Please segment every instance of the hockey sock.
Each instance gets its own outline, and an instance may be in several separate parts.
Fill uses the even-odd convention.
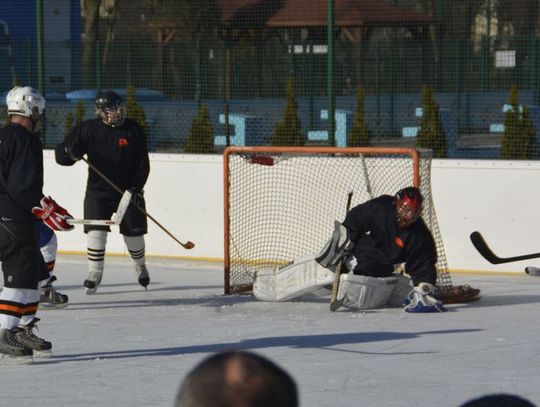
[[[88,269],[90,273],[95,272],[102,272],[104,268],[105,251],[107,239],[107,231],[97,230],[92,230],[87,233],[87,247]]]
[[[20,320],[19,325],[26,325],[30,323],[35,318],[39,303],[41,295],[41,289],[30,290],[32,289],[23,289],[26,295],[26,305],[24,313]]]
[[[145,266],[145,241],[143,236],[124,236],[123,237],[130,256],[134,263],[136,269],[139,269]]]
[[[4,287],[0,293],[0,328],[11,329],[19,325],[22,317],[28,312],[32,312],[32,310],[27,310],[27,304],[33,307],[33,316],[37,308],[37,301],[39,301],[39,290],[24,289]],[[28,304],[29,300],[33,300],[32,292],[37,293],[37,299],[34,304]]]

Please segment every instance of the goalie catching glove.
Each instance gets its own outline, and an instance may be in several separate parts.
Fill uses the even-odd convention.
[[[438,300],[432,295],[435,289],[433,285],[429,283],[419,283],[408,295],[408,297],[405,301],[405,311],[412,313],[421,313],[446,312],[442,302]]]
[[[40,201],[41,207],[33,207],[32,212],[35,216],[43,221],[50,229],[57,231],[69,231],[75,227],[66,221],[73,218],[67,211],[67,210],[58,205],[51,197],[44,197]]]

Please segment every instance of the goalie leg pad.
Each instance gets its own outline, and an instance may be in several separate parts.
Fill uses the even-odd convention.
[[[397,280],[392,292],[387,303],[390,307],[399,307],[403,306],[404,300],[406,300],[413,287],[412,280],[408,277],[399,273],[394,273],[393,277],[394,276]]]
[[[276,270],[270,269],[262,269],[255,272],[253,287],[253,293],[256,298],[262,301],[277,301],[276,282]]]
[[[341,257],[343,256],[344,252],[352,246],[348,234],[348,230],[339,221],[335,221],[334,231],[332,236],[325,246],[317,256],[316,260],[322,267],[329,267],[336,264]]]
[[[337,298],[338,301],[343,301],[343,305],[349,308],[359,310],[382,308],[388,301],[397,282],[396,277],[386,277],[378,278],[366,276],[356,275],[349,273],[340,275],[340,283]]]
[[[312,256],[299,260],[281,269],[275,270],[261,270],[256,272],[253,287],[253,292],[256,298],[263,301],[287,301],[317,290],[325,285],[333,283],[335,277],[332,271],[319,265]]]

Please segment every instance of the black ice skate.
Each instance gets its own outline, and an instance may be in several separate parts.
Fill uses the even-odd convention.
[[[56,277],[52,276],[49,280],[46,285],[41,288],[40,306],[46,308],[54,309],[58,309],[67,307],[69,299],[67,295],[57,292],[52,283],[56,281]]]
[[[37,329],[37,325],[36,325],[40,318],[35,318],[27,325],[20,325],[12,330],[16,339],[24,346],[31,349],[35,352],[36,356],[46,357],[51,355],[52,343],[37,336],[33,333],[33,328]]]
[[[32,363],[33,359],[32,360],[33,350],[21,343],[17,338],[14,333],[17,328],[10,330],[4,328],[0,330],[0,359],[2,359],[2,363],[13,364],[21,364]]]
[[[150,279],[148,271],[145,265],[141,266],[137,266],[135,270],[136,273],[138,277],[138,283],[143,287],[146,289],[150,282]]]
[[[89,273],[89,277],[85,280],[83,284],[86,289],[86,294],[95,294],[97,290],[97,288],[101,282],[103,272],[102,270],[100,271],[92,271]]]

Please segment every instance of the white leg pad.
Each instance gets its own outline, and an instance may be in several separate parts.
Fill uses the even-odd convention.
[[[403,305],[403,301],[408,298],[408,294],[412,291],[414,287],[411,280],[408,276],[403,275],[399,273],[394,273],[394,277],[398,280],[397,281],[391,294],[387,304],[392,307],[400,307]]]
[[[299,260],[279,270],[261,270],[256,272],[253,287],[253,292],[256,298],[263,301],[287,301],[317,290],[321,287],[328,284],[332,284],[334,280],[334,273],[330,270],[321,266],[315,261],[313,256],[300,259]]]
[[[380,308],[386,305],[397,282],[396,277],[389,277],[377,278],[352,274],[352,273],[340,275],[340,281],[337,300],[343,300],[343,305],[349,308],[358,310],[373,309]]]

